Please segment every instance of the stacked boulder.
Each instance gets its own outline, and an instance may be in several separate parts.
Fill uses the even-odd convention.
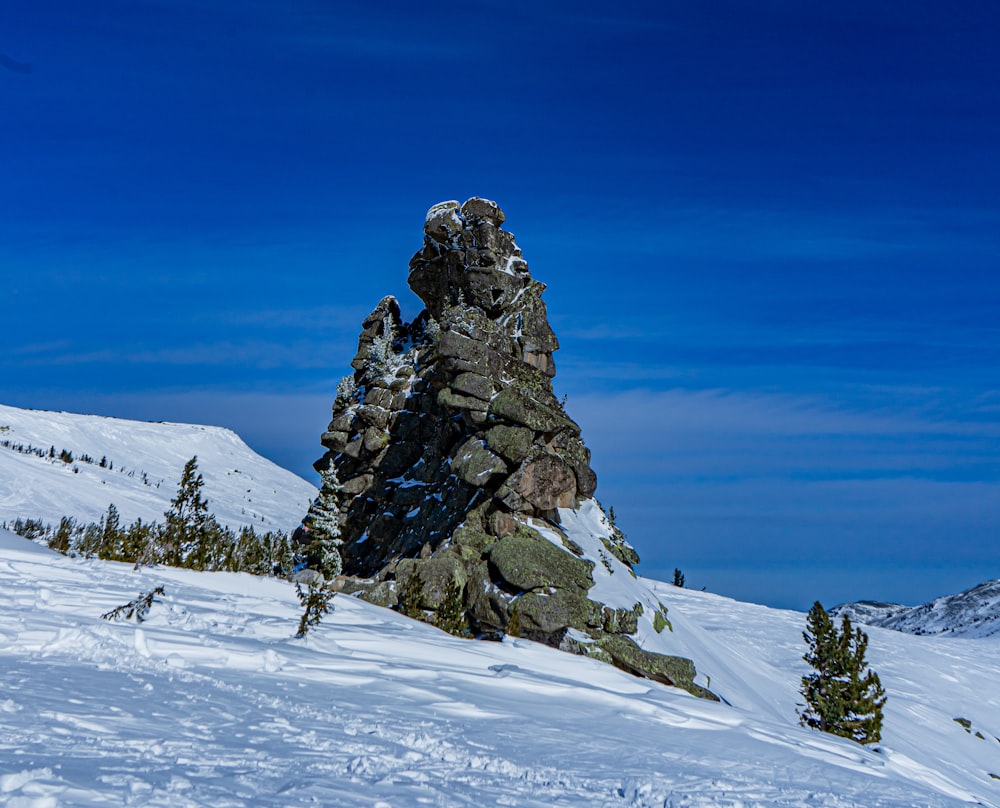
[[[491,200],[474,199],[437,204],[427,213],[423,248],[410,260],[409,285],[426,307],[410,324],[403,321],[395,297],[385,297],[364,321],[352,373],[339,384],[331,422],[320,440],[327,451],[315,465],[324,482],[303,524],[325,551],[315,555],[323,573],[338,575],[337,587],[461,634],[491,638],[514,634],[620,663],[611,651],[636,630],[637,609],[612,609],[588,598],[595,564],[566,536],[559,546],[540,534],[539,525],[559,531],[560,509],[574,509],[591,500],[597,483],[579,427],[565,412],[552,391],[557,343],[541,297],[545,285],[533,279],[512,234],[500,228],[506,216]],[[665,656],[647,669],[630,663],[621,666],[695,690],[693,665]],[[639,557],[611,523],[602,544],[629,573]]]

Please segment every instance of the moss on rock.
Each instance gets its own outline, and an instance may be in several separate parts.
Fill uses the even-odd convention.
[[[599,622],[600,606],[589,600],[580,591],[556,590],[550,593],[528,592],[515,600],[522,635],[530,637],[536,636],[543,641],[550,642],[552,638],[564,629],[589,625]]]
[[[435,610],[442,606],[452,589],[457,586],[459,593],[463,592],[467,581],[467,574],[464,566],[458,558],[450,554],[438,554],[425,559],[403,559],[396,564],[396,578],[400,583],[400,590],[414,590],[415,606],[424,609]],[[413,584],[414,579],[419,581],[419,588]]]
[[[522,526],[515,533],[500,539],[489,548],[489,559],[505,583],[519,590],[526,591],[550,587],[588,591],[593,584],[591,573],[593,566],[592,562],[577,558],[548,541],[531,529]]]
[[[528,428],[537,432],[554,433],[565,430],[579,434],[579,427],[556,406],[550,406],[526,395],[518,388],[512,385],[505,388],[491,400],[489,407],[489,414]]]
[[[492,449],[513,463],[519,463],[532,453],[533,447],[534,431],[523,427],[498,425],[489,429],[486,433],[486,441]]]
[[[601,626],[605,632],[616,634],[634,634],[638,628],[638,619],[643,613],[643,607],[641,603],[637,603],[630,609],[623,608],[613,609],[604,605],[602,612]]]
[[[679,687],[698,697],[719,701],[718,697],[710,691],[694,683],[696,672],[694,664],[690,659],[653,653],[640,648],[632,639],[621,635],[608,635],[599,639],[596,644],[610,655],[615,665],[635,675],[642,676],[669,685]]]
[[[667,627],[672,633],[673,630],[672,625],[667,616],[668,611],[667,607],[660,603],[653,617],[653,628],[657,633],[661,633]]]

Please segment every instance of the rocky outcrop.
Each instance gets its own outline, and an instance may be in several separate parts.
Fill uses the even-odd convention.
[[[556,541],[541,534],[539,525],[558,530],[561,509],[574,509],[593,496],[597,483],[580,430],[552,393],[557,341],[547,319],[542,283],[533,279],[512,234],[500,228],[506,216],[491,200],[475,199],[437,204],[426,215],[423,246],[410,261],[409,285],[426,307],[411,323],[403,322],[396,298],[386,296],[364,320],[351,375],[340,382],[330,424],[320,440],[327,451],[315,465],[324,479],[320,494],[303,523],[327,549],[312,556],[313,566],[348,576],[338,582],[346,590],[469,635],[496,637],[511,633],[607,659],[631,671],[692,688],[693,666],[650,662],[625,643],[630,621],[606,618],[607,607],[587,596],[594,584],[595,560],[584,558],[568,535]],[[602,543],[628,574],[639,557],[610,522]]]

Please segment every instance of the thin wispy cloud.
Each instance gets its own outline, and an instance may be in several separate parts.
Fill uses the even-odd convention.
[[[73,351],[64,343],[56,343],[25,354],[21,365],[40,367],[97,366],[104,365],[221,367],[265,370],[286,369],[329,369],[331,373],[340,375],[348,370],[349,356],[346,344],[334,347],[318,341],[299,341],[289,344],[252,340],[243,342],[220,341],[173,347],[146,348],[140,347],[106,347],[94,350]],[[344,357],[342,366],[332,364],[331,357]]]
[[[4,68],[12,72],[20,74],[30,74],[33,70],[32,65],[20,62],[5,54],[0,52],[0,67]]]
[[[897,404],[881,394],[868,401],[860,390],[852,402],[816,395],[681,389],[569,396],[569,410],[581,426],[599,479],[598,497],[618,510],[621,526],[642,550],[644,561],[652,569],[699,568],[706,584],[737,595],[745,590],[709,576],[709,568],[761,564],[803,570],[856,563],[902,567],[982,564],[981,578],[995,577],[1000,551],[995,531],[1000,521],[1000,419],[982,420],[976,399],[951,401],[943,390],[935,407],[927,396],[912,396]],[[843,585],[814,589],[814,597],[846,598],[845,589],[861,598],[872,593]],[[898,591],[896,577],[905,573],[889,571],[887,578]]]
[[[988,229],[1000,230],[1000,209],[911,208],[881,206],[868,208],[855,204],[848,208],[802,209],[801,205],[791,206],[752,204],[734,206],[731,200],[691,207],[680,193],[637,215],[635,211],[608,209],[586,213],[574,212],[572,219],[557,215],[546,222],[544,236],[580,250],[606,250],[610,247],[623,256],[659,256],[678,259],[725,259],[742,263],[752,259],[841,261],[957,250],[972,250],[981,255],[985,246],[990,256],[1000,256],[1000,237],[985,245],[981,234]]]
[[[967,526],[965,540],[982,539],[984,527],[969,527],[971,517],[996,497],[993,514],[1000,519],[1000,421],[982,423],[961,415],[903,407],[865,408],[815,397],[708,390],[698,391],[675,390],[658,393],[643,391],[622,395],[571,396],[569,410],[581,426],[600,481],[598,496],[629,505],[628,525],[644,543],[656,540],[659,522],[687,525],[685,535],[715,536],[718,541],[738,535],[747,543],[762,542],[761,553],[777,534],[804,535],[815,528],[802,520],[827,521],[843,534],[874,540],[880,530],[899,535],[913,529],[922,507],[950,516]],[[905,558],[917,550],[905,541],[896,548]],[[942,515],[936,536],[941,541]]]
[[[291,35],[283,37],[285,43],[312,49],[328,57],[332,53],[342,54],[355,59],[377,61],[381,64],[415,62],[422,64],[438,64],[442,65],[469,61],[478,62],[486,58],[484,49],[471,41],[455,40],[443,40],[430,32],[424,37],[415,36],[402,42],[391,32],[370,28],[352,33],[334,32],[330,31]],[[337,15],[342,14],[342,8],[337,8]]]
[[[901,404],[873,403],[857,396],[853,401],[839,401],[825,397],[713,389],[705,390],[674,389],[665,391],[635,390],[618,393],[573,395],[569,398],[575,416],[598,433],[611,430],[624,437],[646,438],[631,444],[655,452],[658,439],[700,435],[727,441],[734,435],[765,438],[823,437],[840,440],[847,437],[940,436],[1000,437],[1000,420],[992,422],[962,416],[955,402],[946,407],[927,402],[920,406]],[[1000,461],[1000,445],[994,453]]]
[[[357,330],[370,309],[362,305],[318,305],[314,307],[292,307],[279,309],[257,308],[249,310],[232,310],[210,312],[211,316],[221,324],[267,328],[304,330],[314,334],[328,329],[342,329]]]
[[[65,353],[71,351],[74,345],[68,340],[56,340],[58,341],[36,342],[11,346],[7,346],[3,349],[9,358],[22,357],[42,357]]]

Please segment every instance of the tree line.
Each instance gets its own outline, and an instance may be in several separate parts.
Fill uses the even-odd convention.
[[[74,473],[79,473],[78,463],[83,463],[111,471],[115,471],[115,464],[104,455],[99,460],[85,453],[74,456],[73,452],[64,448],[56,451],[54,444],[47,449],[2,438],[0,442],[0,447],[25,455],[30,455],[53,462],[59,461],[71,468]],[[139,478],[145,486],[159,489],[162,480],[155,481],[144,471],[139,471]],[[135,478],[136,470],[129,470],[119,465],[118,472],[130,478]],[[6,430],[0,428],[0,433]]]
[[[145,522],[140,518],[124,526],[115,505],[111,504],[98,523],[79,524],[72,517],[64,516],[56,527],[34,519],[16,519],[10,529],[26,538],[43,541],[52,549],[69,556],[88,557],[146,565],[165,565],[205,571],[246,572],[257,575],[291,577],[296,562],[289,536],[280,530],[258,533],[249,525],[237,531],[220,524],[208,508],[208,502],[203,495],[204,479],[197,469],[196,455],[185,465],[177,492],[164,516],[164,522]]]

